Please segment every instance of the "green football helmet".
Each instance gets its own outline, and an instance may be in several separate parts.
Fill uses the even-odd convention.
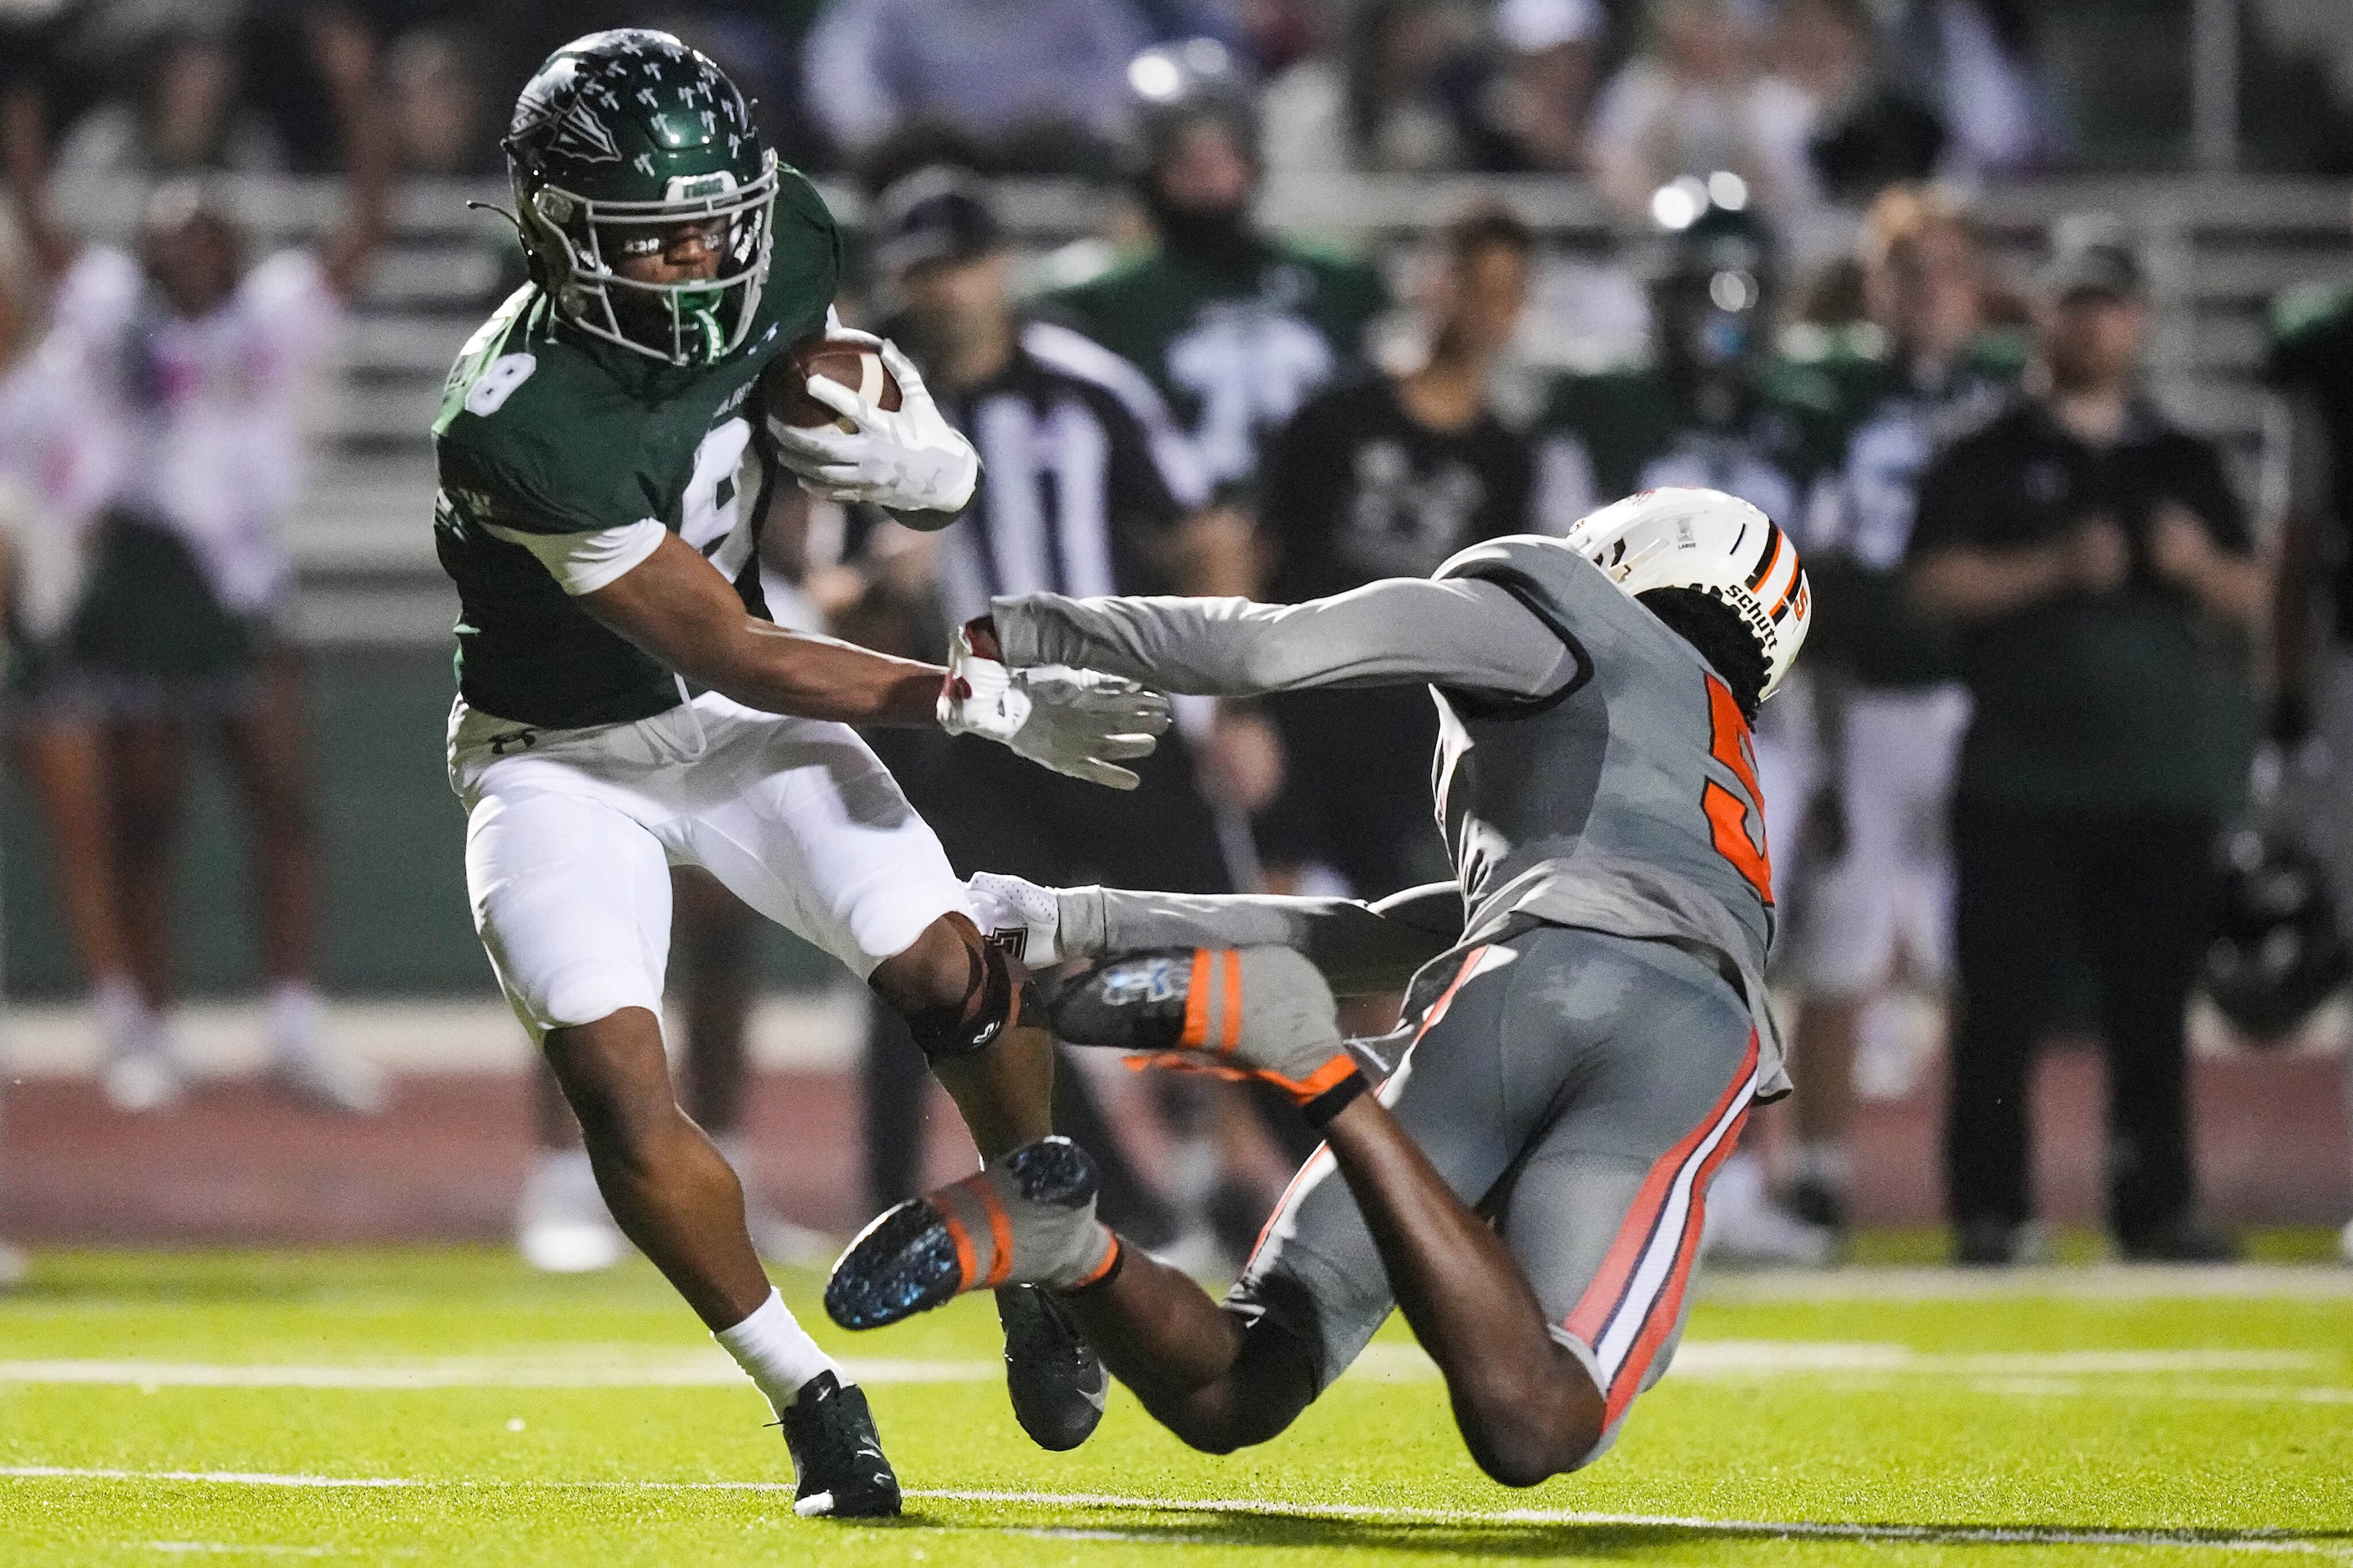
[[[615,29],[582,37],[554,52],[524,86],[504,140],[522,243],[533,278],[551,295],[560,316],[588,334],[676,366],[714,363],[741,346],[755,318],[771,258],[773,205],[778,187],[777,163],[753,127],[746,100],[713,61],[668,34],[641,29]],[[724,221],[720,271],[709,280],[652,284],[622,277],[613,263],[634,251],[659,247],[664,231],[696,221]]]

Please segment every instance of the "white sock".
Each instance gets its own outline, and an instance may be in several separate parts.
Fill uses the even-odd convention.
[[[159,1047],[162,1043],[157,1034],[155,1017],[135,984],[126,974],[115,973],[98,977],[91,988],[91,1004],[102,1037],[111,1055],[131,1055]]]
[[[774,1289],[765,1303],[747,1318],[729,1329],[714,1331],[712,1338],[731,1353],[767,1399],[779,1417],[795,1403],[800,1388],[819,1373],[831,1371],[845,1388],[851,1383],[840,1368],[801,1327]]]
[[[306,981],[288,980],[272,984],[266,1000],[267,1027],[273,1052],[281,1058],[307,1054],[317,1044],[323,1023],[323,1004],[314,988]]]

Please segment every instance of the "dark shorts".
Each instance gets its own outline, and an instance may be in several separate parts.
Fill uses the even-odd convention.
[[[1542,1305],[1555,1340],[1582,1362],[1605,1398],[1607,1426],[1588,1463],[1609,1447],[1635,1396],[1663,1374],[1681,1337],[1711,1180],[1738,1138],[1757,1081],[1758,1048],[1746,1003],[1710,964],[1670,944],[1543,925],[1465,954],[1379,1096],[1461,1199],[1492,1219]],[[1271,1322],[1306,1348],[1319,1392],[1345,1371],[1389,1313],[1395,1300],[1374,1241],[1328,1151],[1319,1150],[1296,1174],[1227,1305],[1256,1323]]]
[[[100,709],[111,717],[222,716],[246,711],[259,700],[260,658],[275,635],[267,619],[238,612],[223,604],[189,547],[175,532],[131,514],[115,513],[102,524],[91,577],[67,641],[74,676]]]

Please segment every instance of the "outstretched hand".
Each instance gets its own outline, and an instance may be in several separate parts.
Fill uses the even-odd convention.
[[[1139,776],[1116,763],[1150,755],[1171,720],[1167,698],[1124,678],[1069,666],[1045,665],[1014,670],[975,647],[973,628],[960,626],[952,638],[947,676],[938,702],[937,720],[950,733],[981,733],[1052,771],[1118,789],[1137,788]]]

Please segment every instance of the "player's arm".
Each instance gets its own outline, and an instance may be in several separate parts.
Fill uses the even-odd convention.
[[[824,637],[787,631],[747,614],[733,585],[696,551],[665,529],[648,555],[607,584],[577,595],[577,602],[596,618],[686,679],[765,711],[864,724],[911,725],[931,723],[946,671],[939,666],[888,656]]]
[[[1289,605],[1262,605],[1238,598],[1116,597],[1079,600],[1047,594],[997,600],[985,627],[1008,665],[1070,664],[1124,676],[1176,693],[1245,696],[1313,688],[1420,684],[1536,698],[1556,690],[1576,674],[1576,653],[1505,588],[1476,579],[1388,579],[1331,597]]]
[[[378,52],[373,30],[355,16],[330,7],[315,13],[309,21],[312,58],[327,88],[346,163],[346,209],[340,224],[320,250],[320,263],[331,287],[346,300],[354,293],[389,229],[389,198],[394,162],[392,142],[375,82]]]
[[[1166,700],[1125,681],[1082,670],[1010,672],[996,666],[994,679],[974,664],[958,673],[817,636],[788,631],[746,613],[732,584],[702,556],[657,522],[648,521],[588,534],[548,535],[493,528],[493,533],[533,551],[587,613],[680,675],[754,708],[788,715],[865,724],[920,724],[935,721],[953,732],[981,733],[1046,768],[1113,787],[1135,788],[1137,776],[1117,763],[1151,753],[1169,718]]]
[[[47,117],[38,89],[29,82],[18,82],[0,92],[0,177],[5,177],[18,225],[43,274],[53,282],[66,275],[81,251],[81,240],[59,220],[49,195]]]
[[[1401,990],[1421,966],[1461,941],[1464,910],[1459,886],[1450,882],[1412,889],[1372,903],[1345,899],[1245,894],[1198,895],[1084,887],[1050,889],[1014,878],[983,872],[970,880],[975,915],[992,937],[1019,935],[1021,955],[1035,969],[1071,960],[1166,948],[1282,946],[1297,951],[1314,963],[1335,995],[1347,996]]]

